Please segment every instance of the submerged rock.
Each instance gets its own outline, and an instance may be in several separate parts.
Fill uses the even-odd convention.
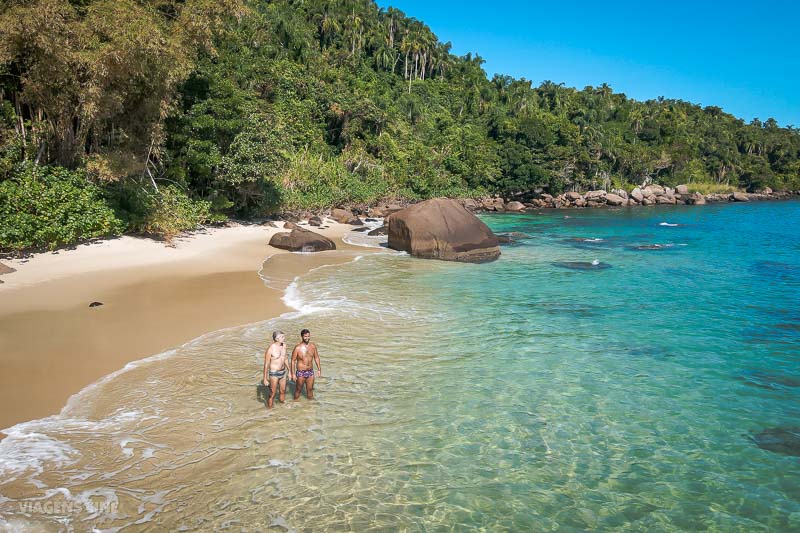
[[[553,265],[562,268],[574,270],[602,270],[611,268],[610,264],[597,261],[588,262],[574,261],[565,261],[563,262],[554,262]]]
[[[336,249],[335,243],[331,240],[324,236],[302,228],[295,226],[290,232],[286,232],[276,233],[269,242],[270,246],[291,251],[312,252],[316,252]]]
[[[530,238],[530,235],[520,232],[509,232],[507,233],[501,233],[496,235],[498,240],[499,244],[503,245],[508,244],[513,244],[517,242],[522,239]]]
[[[388,217],[388,244],[390,248],[401,251],[405,251],[416,257],[452,261],[478,263],[496,260],[500,255],[498,239],[485,224],[457,201],[444,198],[436,198],[413,205]]]
[[[368,232],[367,236],[383,236],[388,234],[388,229],[386,225],[384,223],[384,225],[380,227]]]
[[[766,450],[785,455],[796,456],[800,456],[800,427],[777,427],[766,429],[751,437],[758,447]]]

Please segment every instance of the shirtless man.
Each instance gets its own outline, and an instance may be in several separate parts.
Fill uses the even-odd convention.
[[[294,397],[295,401],[300,398],[302,388],[305,384],[308,399],[313,399],[313,389],[315,377],[313,366],[316,361],[317,370],[316,376],[321,378],[321,368],[319,355],[316,346],[310,342],[310,331],[304,328],[301,332],[302,342],[295,346],[291,355],[290,370],[291,377],[296,381]]]
[[[268,348],[265,353],[263,379],[264,386],[269,384],[270,394],[267,403],[267,408],[272,408],[274,403],[274,396],[279,388],[279,400],[283,403],[285,400],[285,392],[287,380],[287,361],[285,341],[285,334],[280,331],[275,331],[272,336],[273,342]]]

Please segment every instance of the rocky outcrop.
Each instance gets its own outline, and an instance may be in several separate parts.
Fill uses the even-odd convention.
[[[269,242],[270,246],[291,251],[310,252],[316,252],[336,249],[335,243],[331,240],[324,236],[297,226],[293,225],[290,232],[275,233]]]
[[[363,223],[358,217],[354,215],[352,211],[347,210],[343,209],[336,208],[331,210],[331,218],[339,223],[353,225],[363,225]]]
[[[750,199],[746,193],[737,192],[733,192],[731,196],[731,199],[736,202],[748,202],[751,200]]]
[[[437,198],[413,205],[388,217],[388,244],[390,248],[407,252],[414,256],[423,258],[475,263],[493,261],[500,256],[498,239],[487,226],[457,201],[444,198]]]
[[[620,196],[612,193],[608,193],[605,198],[608,205],[615,206],[619,206],[627,204],[627,199]]]
[[[510,201],[512,202],[508,202],[505,206],[505,211],[515,212],[519,212],[524,210],[526,206],[522,203],[517,201]]]

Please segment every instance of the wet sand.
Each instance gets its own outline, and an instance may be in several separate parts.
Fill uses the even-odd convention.
[[[52,253],[37,254],[26,261],[3,261],[18,271],[4,276],[0,289],[0,429],[25,421],[58,413],[72,394],[132,361],[171,349],[206,333],[228,327],[269,319],[289,310],[281,299],[282,287],[267,287],[259,274],[266,257],[275,256],[266,264],[264,276],[287,282],[317,266],[346,260],[334,253],[290,254],[266,245],[272,234],[281,230],[264,226],[240,226],[216,229],[179,240],[174,248],[159,242],[125,237]],[[349,249],[340,239],[351,227],[337,224],[320,232],[335,240],[339,249]],[[103,302],[102,306],[89,308],[90,302]]]

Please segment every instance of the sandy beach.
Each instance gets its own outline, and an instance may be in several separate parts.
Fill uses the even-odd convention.
[[[288,282],[314,267],[342,260],[335,253],[293,254],[270,247],[267,241],[280,229],[263,225],[237,225],[230,227],[212,228],[179,238],[172,247],[153,240],[128,236],[81,245],[71,249],[34,255],[24,260],[3,260],[17,271],[3,276],[0,286],[0,406],[0,429],[24,421],[58,413],[72,394],[132,361],[173,348],[206,333],[228,327],[269,319],[289,310],[283,302],[280,281]],[[331,222],[325,230],[315,230],[334,240],[340,250],[350,248],[340,239],[351,227]],[[269,288],[259,273],[267,257],[273,257],[261,274],[280,282]],[[89,307],[91,302],[102,302],[103,306]]]

